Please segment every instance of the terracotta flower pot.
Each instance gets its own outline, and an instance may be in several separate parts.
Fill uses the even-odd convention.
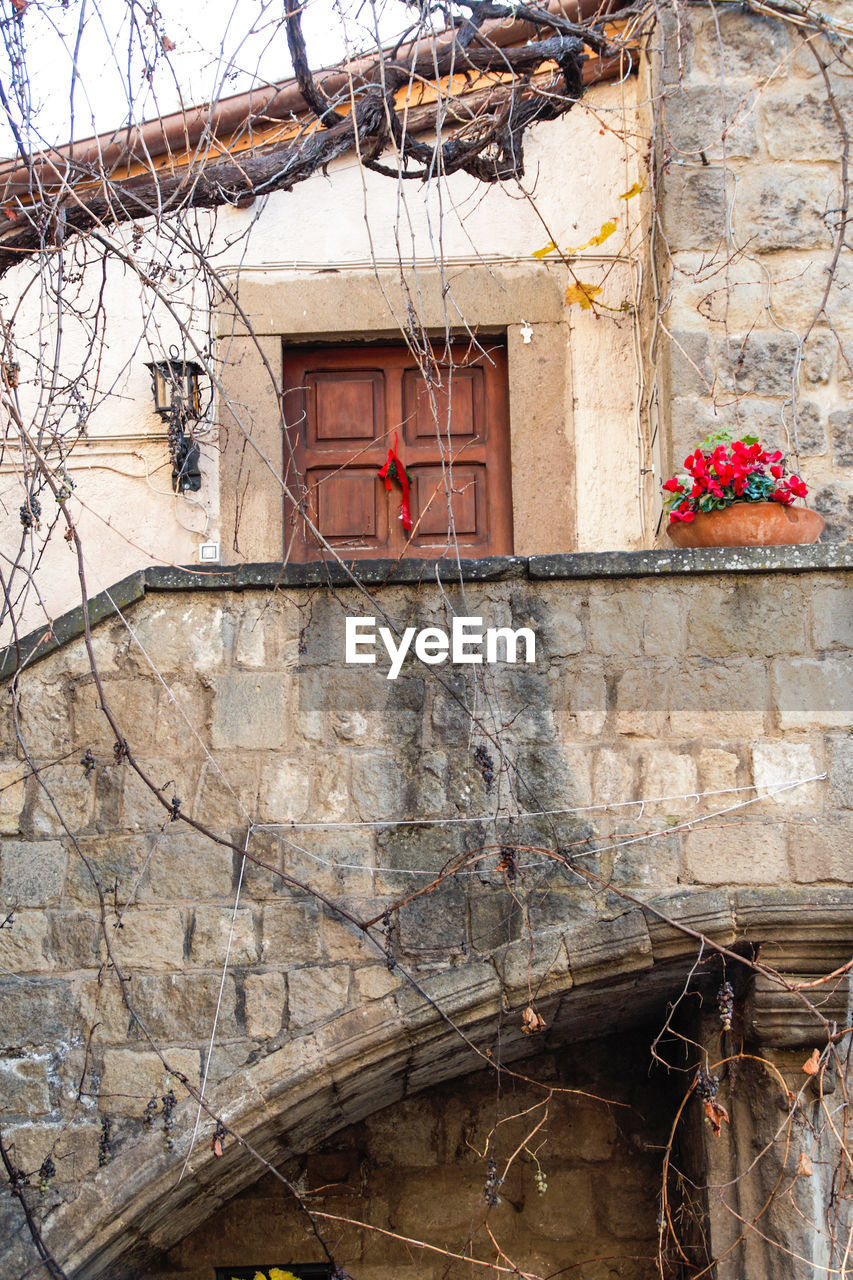
[[[675,522],[667,526],[668,535],[678,547],[746,546],[810,544],[816,542],[825,526],[824,518],[815,511],[801,507],[786,506],[776,502],[737,502],[727,508],[707,513],[698,513],[692,522]]]

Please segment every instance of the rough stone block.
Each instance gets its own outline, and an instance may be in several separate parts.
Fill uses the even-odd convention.
[[[587,1170],[561,1167],[548,1175],[548,1192],[543,1196],[533,1195],[525,1201],[525,1217],[528,1229],[538,1236],[557,1241],[565,1241],[566,1222],[570,1206],[571,1220],[578,1225],[574,1229],[580,1234],[586,1231],[592,1234],[595,1228],[597,1206],[591,1179]]]
[[[18,703],[18,715],[20,730],[25,742],[38,745],[38,751],[43,759],[59,759],[68,752],[68,694],[65,682],[48,680],[46,669],[44,676],[38,667],[25,674],[19,686]],[[4,735],[3,745],[5,751],[15,739],[14,731]]]
[[[673,330],[668,348],[670,363],[670,385],[672,398],[689,397],[693,407],[691,434],[691,444],[697,443],[695,436],[702,438],[708,433],[696,429],[696,397],[709,395],[715,386],[716,378],[716,360],[707,334],[683,328]],[[681,450],[674,466],[680,467],[685,450]]]
[[[260,787],[258,795],[258,820],[265,822],[283,822],[298,821],[306,817],[309,807],[309,797],[313,768],[313,760],[310,753],[306,753],[298,760],[276,759],[272,764],[262,766],[260,777]]]
[[[537,642],[537,652],[541,645],[549,658],[565,657],[583,652],[584,648],[583,624],[581,617],[581,600],[575,596],[572,600],[556,599],[549,601],[549,607],[543,611],[542,620],[536,628]]]
[[[59,841],[23,841],[11,840],[3,843],[2,850],[0,889],[3,903],[10,907],[43,906],[59,901],[64,888],[67,860],[65,849]]]
[[[678,88],[670,87],[665,92],[665,118],[668,140],[676,156],[691,163],[701,160],[702,154],[709,160],[748,158],[759,149],[754,111],[754,93],[731,91],[724,94],[719,86],[700,85],[688,82]]]
[[[25,801],[25,779],[29,771],[27,766],[12,759],[0,760],[0,835],[19,835],[21,817]]]
[[[460,953],[464,950],[466,937],[466,904],[464,891],[451,881],[444,880],[432,893],[416,899],[401,908],[398,914],[400,947],[408,954],[439,956],[443,958]]]
[[[80,766],[70,769],[55,769],[46,779],[48,791],[40,786],[31,784],[32,804],[30,815],[30,828],[36,837],[51,836],[61,836],[67,833],[79,834],[90,828],[94,804],[96,780],[94,775],[86,778]]]
[[[784,22],[748,12],[723,10],[719,13],[709,14],[697,19],[695,26],[694,64],[697,76],[709,79],[712,84],[719,85],[721,72],[727,82],[762,80],[777,73],[790,51],[789,30]]]
[[[799,406],[795,434],[792,423],[790,431],[792,445],[797,444],[800,455],[809,457],[826,455],[827,449],[827,436],[820,408],[815,402],[807,402]],[[853,465],[853,457],[850,464]]]
[[[827,739],[827,749],[829,757],[829,800],[832,805],[843,808],[853,808],[853,735],[849,734],[842,736],[830,735]]]
[[[261,958],[264,964],[282,967],[305,964],[319,960],[321,956],[321,941],[319,912],[315,903],[293,901],[264,906],[262,917],[262,947]]]
[[[256,940],[252,910],[245,908],[238,909],[235,917],[233,911],[226,907],[205,906],[195,909],[189,933],[189,960],[191,964],[207,967],[220,967],[225,963],[227,954],[230,965],[240,965],[252,964],[257,961],[259,948]]]
[[[636,1242],[642,1231],[641,1223],[646,1226],[646,1239],[657,1239],[653,1226],[659,1191],[640,1169],[628,1169],[620,1174],[618,1195],[601,1196],[604,1230],[618,1241],[624,1240]]]
[[[172,907],[153,908],[132,906],[123,912],[120,928],[114,929],[112,943],[119,965],[127,969],[157,969],[161,970],[182,969],[184,962],[184,942],[188,913]]]
[[[6,1116],[16,1114],[31,1117],[48,1112],[50,1108],[47,1075],[48,1065],[45,1061],[28,1056],[4,1055],[0,1060],[0,1113],[4,1113],[4,1130],[7,1123]]]
[[[812,331],[804,345],[801,373],[806,383],[814,385],[827,385],[832,378],[838,358],[838,344],[836,336],[816,327]]]
[[[165,787],[165,805],[135,771],[125,764],[122,768],[123,777],[122,784],[121,817],[115,825],[135,831],[161,832],[169,819],[169,805],[174,797],[179,799],[186,810],[191,813],[194,807],[192,800],[198,788],[199,765],[190,758],[165,760],[156,755],[149,759],[136,757],[136,762],[154,784]],[[164,764],[168,771],[164,777]]]
[[[853,535],[853,487],[845,483],[824,485],[812,494],[814,509],[824,516],[826,526],[821,538],[822,542],[842,542],[850,540]]]
[[[586,737],[597,737],[604,727],[607,717],[607,690],[602,660],[593,658],[586,658],[572,664],[565,678],[554,691],[555,709],[560,736],[564,738],[580,735]]]
[[[350,966],[343,964],[321,968],[309,967],[291,971],[288,976],[288,1005],[290,1026],[297,1028],[328,1021],[342,1011],[347,1005],[351,973]]]
[[[825,784],[814,782],[801,787],[790,785],[806,778],[814,778],[823,770],[815,747],[810,743],[803,742],[775,741],[755,744],[752,749],[753,779],[759,795],[771,796],[771,804],[789,809],[811,810],[821,802]],[[779,787],[787,787],[787,790],[779,791]]]
[[[219,973],[146,974],[134,979],[131,993],[135,1011],[152,1037],[171,1043],[206,1043],[210,1035],[219,999],[220,977]],[[225,1040],[239,1035],[236,1019],[236,992],[233,978],[229,975],[224,984],[218,1022],[218,1036]]]
[[[216,677],[212,730],[212,744],[214,748],[259,750],[285,748],[292,740],[295,695],[293,677],[288,674],[265,672],[235,672]]]
[[[616,751],[605,748],[596,753],[593,769],[593,804],[620,803],[635,799],[634,761],[626,751]]]
[[[780,725],[783,730],[805,730],[819,728],[847,728],[853,721],[853,656],[840,657],[780,659],[773,663],[772,678],[773,697]]]
[[[788,824],[788,844],[793,880],[806,883],[826,881],[839,881],[849,884],[853,879],[853,821],[846,814],[835,821],[816,821]]]
[[[763,252],[794,248],[830,248],[833,235],[822,216],[824,209],[839,206],[839,193],[836,175],[832,168],[813,165],[777,164],[771,165],[754,165],[741,175],[734,215],[737,236],[741,242],[749,240],[752,251]]]
[[[45,971],[51,967],[47,944],[48,936],[48,922],[43,914],[32,910],[13,914],[11,923],[4,924],[0,931],[0,971],[16,974],[20,973]],[[5,911],[0,920],[5,916]]]
[[[104,1064],[98,1100],[100,1110],[109,1114],[142,1118],[147,1102],[152,1098],[156,1098],[159,1108],[161,1096],[166,1092],[166,1068],[158,1053],[133,1049],[107,1049],[104,1054]],[[191,1085],[198,1087],[200,1082],[201,1056],[200,1051],[166,1047],[163,1053],[173,1070],[186,1076]],[[174,1074],[169,1084],[179,1102],[188,1096],[187,1091]]]
[[[787,878],[786,840],[784,826],[773,827],[745,821],[727,829],[697,828],[684,837],[685,866],[688,878],[696,884],[724,885],[743,884],[778,884]]]
[[[53,1194],[62,1185],[78,1190],[82,1180],[91,1177],[98,1170],[98,1143],[101,1126],[88,1123],[70,1123],[64,1118],[58,1122],[48,1123],[44,1121],[28,1124],[4,1126],[4,1142],[13,1147],[16,1162],[26,1170],[38,1170],[45,1156],[52,1153],[56,1168],[56,1175],[51,1188]],[[33,1258],[28,1259],[28,1265],[18,1270],[4,1250],[3,1262],[10,1276],[23,1276],[32,1269]]]
[[[718,748],[703,748],[698,757],[700,792],[726,792],[738,786],[739,757],[735,752]],[[726,801],[725,796],[708,796],[706,801],[712,808],[721,807]]]
[[[220,669],[225,659],[226,643],[230,646],[232,623],[222,606],[221,598],[212,592],[170,597],[148,597],[135,610],[133,623],[135,636],[140,648],[151,656],[161,673],[180,673],[190,669],[207,677]]]
[[[352,756],[351,765],[352,796],[357,814],[364,821],[396,816],[404,812],[409,781],[402,771],[400,754],[359,753]]]
[[[695,814],[698,783],[696,764],[692,756],[662,747],[647,749],[641,759],[641,783],[640,790],[647,810],[680,818],[686,813]]]
[[[707,659],[685,665],[673,687],[671,698],[670,725],[673,733],[680,738],[750,739],[763,734],[767,712],[767,675],[763,661],[746,658],[724,659],[715,660]]]
[[[245,1016],[247,1033],[252,1039],[266,1040],[278,1035],[281,1029],[286,1010],[286,981],[282,974],[275,972],[247,975],[244,986],[245,996]]]
[[[301,625],[301,616],[297,608],[290,601],[277,598],[262,597],[257,600],[244,601],[235,636],[233,652],[235,663],[241,666],[272,669],[288,669],[299,661],[299,633]]]
[[[399,987],[401,983],[400,977],[384,965],[369,965],[354,971],[354,977],[359,999],[369,1001],[383,998]]]
[[[727,353],[721,349],[718,367],[721,387],[746,396],[759,395],[764,397],[790,395],[791,379],[797,348],[794,337],[774,331],[754,330],[739,339],[732,336]]]
[[[726,177],[724,168],[713,166],[704,167],[699,160],[696,168],[674,166],[666,176],[663,206],[664,223],[669,248],[674,251],[682,250],[717,249],[723,238],[727,208]],[[678,394],[686,394],[686,390],[680,389]]]
[[[260,789],[259,779],[261,766],[270,756],[252,752],[220,752],[201,762],[191,812],[214,830],[246,829],[251,819],[256,816],[255,801]]]
[[[350,779],[351,758],[348,753],[337,756],[322,754],[316,760],[313,771],[310,808],[313,821],[331,821],[352,819],[356,816],[352,806],[352,791]]]
[[[232,850],[217,845],[199,833],[179,829],[180,824],[171,824],[164,831],[142,843],[148,865],[137,889],[137,898],[142,901],[183,901],[198,902],[208,899],[231,898],[234,874],[234,855]],[[140,843],[134,840],[129,847],[138,852]]]
[[[212,693],[199,679],[190,682],[173,680],[167,688],[160,687],[157,694],[156,747],[161,755],[172,758],[178,758],[186,756],[200,757],[210,740],[209,727],[211,716]]]
[[[659,738],[663,735],[668,720],[670,683],[672,672],[672,665],[656,663],[642,667],[628,667],[618,681],[616,693],[616,729],[619,734]]]
[[[102,680],[105,701],[135,753],[146,753],[158,749],[157,734],[157,702],[160,685],[152,678],[133,678],[130,674],[119,677],[107,677]],[[111,751],[115,736],[100,705],[100,696],[92,679],[83,679],[75,682],[71,704],[74,740],[81,750],[88,747],[98,758],[106,756]]]
[[[836,466],[847,467],[853,467],[853,410],[841,410],[829,414],[829,423],[832,446],[833,460]]]
[[[122,986],[112,970],[100,972],[99,978],[84,980],[78,984],[78,1019],[85,1028],[98,1023],[98,1040],[105,1044],[120,1044],[140,1039],[141,1033],[123,998]],[[76,1095],[77,1080],[73,1086]],[[132,991],[132,981],[129,985]]]
[[[764,135],[769,154],[775,159],[785,161],[794,156],[803,160],[836,160],[842,149],[842,137],[837,118],[827,94],[819,90],[763,98],[760,107]],[[838,94],[837,103],[842,115],[849,118],[853,102],[848,93]]]
[[[487,953],[519,938],[523,927],[522,913],[516,896],[502,886],[498,889],[489,889],[485,887],[469,897],[470,926],[472,947],[480,953]]]
[[[3,1011],[3,1043],[7,1046],[50,1044],[52,1048],[57,1040],[68,1038],[74,1010],[74,1003],[70,983],[56,979],[19,978],[0,975],[0,1001]],[[39,1016],[34,1019],[33,1010],[39,1009]]]
[[[56,967],[64,970],[93,969],[105,958],[106,952],[103,944],[100,921],[95,915],[76,911],[48,912],[50,931],[49,950]]]
[[[801,653],[805,647],[806,634],[804,593],[799,585],[783,579],[769,592],[766,582],[740,577],[720,587],[708,584],[703,587],[701,607],[690,611],[688,617],[688,646],[695,652],[707,657],[722,657],[733,654],[758,654],[771,656],[780,653]]]

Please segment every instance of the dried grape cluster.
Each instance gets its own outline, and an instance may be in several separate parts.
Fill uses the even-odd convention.
[[[722,1026],[725,1031],[731,1031],[734,1009],[734,992],[731,984],[727,980],[720,987],[717,993],[717,1005]]]
[[[103,1117],[101,1121],[101,1132],[99,1140],[98,1153],[98,1161],[99,1167],[105,1166],[110,1160],[112,1155],[111,1146],[111,1133],[112,1123],[109,1117]]]
[[[493,758],[488,750],[485,746],[481,745],[475,749],[473,754],[475,762],[480,770],[487,790],[491,790],[494,779],[494,763]]]
[[[498,1176],[497,1163],[494,1158],[489,1158],[487,1166],[487,1177],[483,1191],[485,1202],[490,1209],[498,1206],[500,1202],[498,1194],[498,1190],[503,1180]]]

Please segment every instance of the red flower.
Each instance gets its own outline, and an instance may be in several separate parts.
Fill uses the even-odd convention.
[[[662,488],[668,492],[677,493],[684,492],[684,486],[679,483],[677,477],[673,477],[662,484]]]
[[[792,475],[788,481],[788,486],[791,492],[797,497],[803,498],[807,495],[808,491],[807,487],[803,481],[796,475]]]
[[[771,496],[771,500],[778,502],[784,505],[788,505],[792,504],[794,500],[794,496],[786,490],[781,488],[776,488]]]
[[[783,475],[783,470],[782,466],[778,465],[772,465],[770,468],[770,472],[772,476],[776,479],[781,479]]]

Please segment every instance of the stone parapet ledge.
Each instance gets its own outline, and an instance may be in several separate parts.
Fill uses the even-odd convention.
[[[642,551],[584,552],[532,556],[453,560],[361,560],[350,566],[319,561],[296,565],[267,562],[200,571],[196,566],[152,566],[138,570],[88,601],[90,627],[98,624],[152,592],[187,591],[239,591],[326,585],[362,587],[371,592],[386,586],[437,583],[557,580],[657,578],[702,575],[833,572],[853,570],[853,542],[822,545],[748,548],[656,549]],[[84,614],[81,606],[0,650],[0,680],[6,679],[84,633]]]

